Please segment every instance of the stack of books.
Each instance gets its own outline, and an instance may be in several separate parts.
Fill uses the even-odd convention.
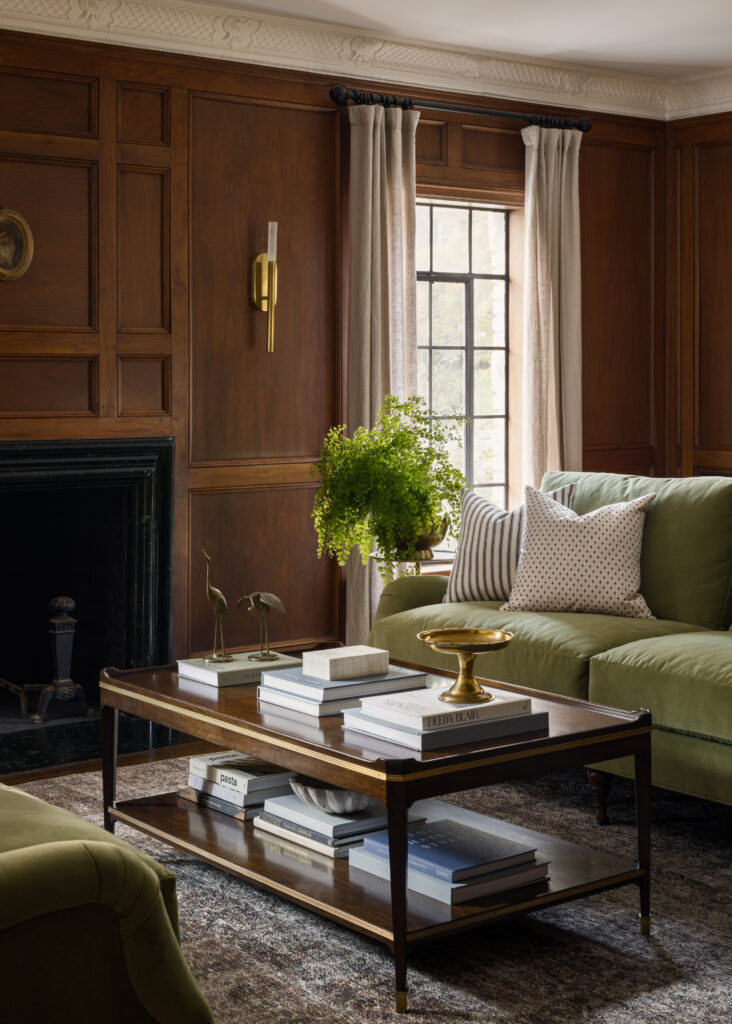
[[[253,827],[336,859],[345,857],[363,842],[365,836],[385,828],[387,821],[386,808],[378,801],[372,798],[364,810],[350,815],[339,815],[326,812],[301,800],[293,793],[287,796],[277,796],[266,799],[263,808],[254,818]],[[414,824],[424,821],[424,817],[410,811],[409,821]]]
[[[291,793],[289,780],[295,773],[284,770],[278,766],[251,756],[230,750],[190,758],[187,786],[177,792],[182,798],[241,820],[250,820],[261,810],[267,798]]]
[[[407,867],[407,886],[411,890],[447,904],[457,904],[534,883],[545,883],[548,879],[549,859],[536,856],[536,848],[450,819],[438,819],[409,828]],[[365,836],[361,847],[352,849],[349,854],[349,865],[384,879],[390,878],[388,833],[384,831]]]
[[[357,707],[363,696],[408,690],[424,686],[427,672],[388,665],[388,651],[360,646],[308,652],[303,655],[302,666],[287,668],[272,667],[263,669],[258,694],[259,700],[264,704],[290,709],[312,717],[319,718],[341,714],[345,709]]]
[[[219,688],[228,686],[259,682],[264,667],[275,668],[282,668],[302,665],[301,659],[272,651],[276,656],[276,661],[264,662],[251,661],[248,653],[233,654],[231,661],[215,663],[207,662],[204,658],[182,659],[178,661],[178,675],[183,680],[191,680]]]
[[[344,711],[343,728],[362,735],[366,735],[420,751],[427,751],[464,743],[475,743],[497,738],[542,730],[548,728],[548,712],[532,712],[531,699],[505,691],[496,692],[490,702],[454,705],[440,701],[440,688],[425,688],[416,691],[366,696],[360,700],[360,708],[349,708]]]

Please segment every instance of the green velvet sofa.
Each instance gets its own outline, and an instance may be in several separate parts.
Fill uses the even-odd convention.
[[[658,786],[732,805],[732,532],[732,478],[706,477],[664,479],[601,473],[550,472],[541,483],[545,492],[575,481],[574,509],[578,514],[655,491],[656,497],[646,516],[641,563],[641,590],[656,619],[630,619],[597,614],[500,611],[501,602],[443,603],[448,578],[441,576],[402,577],[387,585],[379,603],[371,637],[372,644],[389,650],[393,658],[454,670],[454,658],[431,652],[416,638],[419,630],[456,625],[510,630],[514,639],[505,649],[476,659],[478,675],[626,709],[649,708],[653,716],[653,783]],[[631,759],[593,767],[632,777]]]
[[[136,848],[65,811],[14,788],[0,785],[0,1016],[3,1020],[36,1024],[213,1024],[213,1017],[184,960],[179,945],[175,876]]]

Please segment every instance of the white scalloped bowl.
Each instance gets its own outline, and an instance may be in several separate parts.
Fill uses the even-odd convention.
[[[337,815],[357,813],[363,810],[368,806],[369,799],[366,795],[353,791],[332,787],[322,781],[301,776],[290,778],[290,785],[294,793],[305,803],[316,807],[327,813]]]

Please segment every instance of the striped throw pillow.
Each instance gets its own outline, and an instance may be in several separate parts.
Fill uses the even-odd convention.
[[[505,600],[509,598],[520,553],[526,518],[525,505],[510,512],[505,511],[474,491],[462,489],[462,522],[458,548],[444,599],[445,602]],[[572,483],[551,492],[549,496],[561,504],[571,508],[576,484]]]

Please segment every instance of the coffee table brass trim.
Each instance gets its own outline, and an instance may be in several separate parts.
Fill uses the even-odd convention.
[[[475,678],[474,671],[474,664],[477,654],[502,649],[512,640],[512,634],[502,630],[465,628],[438,628],[419,632],[417,636],[427,647],[439,653],[453,653],[457,655],[460,663],[460,672],[454,684],[448,690],[438,695],[441,701],[458,704],[487,702],[494,699],[494,694],[485,690]]]
[[[395,990],[395,1012],[400,1014],[407,1012],[407,991]]]
[[[651,920],[650,915],[639,914],[640,926],[640,931],[641,935],[646,936],[650,936],[651,931],[650,928],[650,922]]]
[[[306,895],[299,891],[272,880],[268,877],[236,865],[236,874],[265,883],[266,887],[288,896],[297,902],[302,901],[340,920],[347,921],[361,929],[388,941],[393,941],[393,932],[373,925],[362,919]],[[131,825],[140,830],[157,837],[176,847],[187,850],[197,856],[202,856],[221,865],[225,870],[231,870],[232,863],[210,851],[203,852],[200,848],[163,830],[159,829],[116,807],[109,807],[109,813],[118,820]]]

